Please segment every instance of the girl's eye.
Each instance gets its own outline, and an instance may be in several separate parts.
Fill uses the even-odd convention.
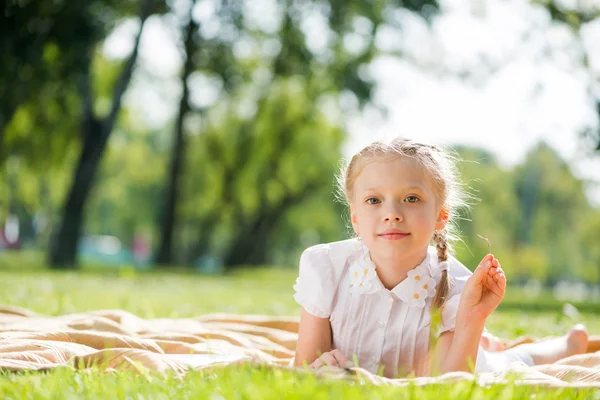
[[[366,200],[366,203],[369,204],[376,204],[380,203],[380,200],[376,198],[370,198]]]
[[[405,198],[405,201],[409,203],[415,203],[419,201],[420,199],[418,197],[414,196],[409,196]]]

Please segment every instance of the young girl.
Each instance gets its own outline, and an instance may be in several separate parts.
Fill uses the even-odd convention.
[[[514,360],[529,365],[551,362],[572,354],[584,352],[587,346],[587,332],[581,327],[573,328],[569,334],[556,340],[520,346],[505,351],[489,352],[480,346],[486,318],[495,310],[504,296],[506,279],[498,260],[491,254],[486,255],[473,273],[449,254],[454,220],[464,198],[452,158],[440,148],[403,139],[397,139],[388,144],[375,142],[354,155],[339,177],[340,188],[349,205],[352,226],[358,238],[310,247],[301,256],[295,299],[302,307],[300,327],[294,363],[315,368],[326,365],[343,367],[357,365],[374,373],[382,372],[389,378],[413,373],[418,376],[453,371],[471,371],[474,364],[476,372],[507,369]],[[493,347],[487,336],[483,342]]]

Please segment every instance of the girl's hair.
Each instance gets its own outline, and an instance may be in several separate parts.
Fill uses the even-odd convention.
[[[437,199],[448,216],[448,222],[443,230],[435,230],[432,239],[436,246],[439,263],[447,260],[451,251],[450,242],[459,239],[455,233],[457,229],[456,220],[460,209],[467,206],[467,195],[459,178],[456,166],[457,156],[438,146],[429,145],[415,142],[409,139],[397,138],[388,143],[374,142],[366,146],[352,157],[350,161],[345,164],[337,178],[340,196],[348,205],[352,203],[354,182],[364,167],[370,162],[384,160],[392,160],[401,157],[411,157],[427,170],[433,182]],[[435,296],[432,303],[432,307],[439,310],[444,306],[450,287],[448,272],[444,270]]]

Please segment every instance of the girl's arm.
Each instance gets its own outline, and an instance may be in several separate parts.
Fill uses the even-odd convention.
[[[454,332],[444,332],[440,337],[433,351],[432,358],[430,356],[430,372],[472,371],[471,367],[475,365],[480,341],[486,319],[497,307],[504,296],[506,285],[506,278],[498,260],[489,253],[481,262],[467,282],[462,293],[456,317],[456,326]]]
[[[331,351],[332,343],[332,333],[329,318],[321,318],[311,315],[302,307],[300,324],[295,356],[294,363],[295,366],[301,366],[305,363],[308,365],[312,364],[321,354]]]
[[[435,347],[430,362],[429,370],[431,374],[461,371],[473,372],[473,368],[476,363],[480,339],[484,329],[485,320],[481,321],[464,321],[464,318],[457,317],[456,326],[455,331],[448,331],[441,334]]]

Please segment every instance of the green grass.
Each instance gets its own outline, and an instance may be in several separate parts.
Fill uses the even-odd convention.
[[[376,386],[357,380],[324,380],[309,374],[301,374],[269,368],[237,367],[239,368],[223,368],[209,373],[191,372],[182,381],[173,377],[139,376],[128,373],[118,373],[109,376],[98,372],[90,374],[60,370],[46,375],[36,374],[0,377],[0,395],[4,400],[37,398],[42,399],[218,399],[320,399],[419,399],[433,398],[437,400],[448,399],[547,399],[599,399],[598,392],[591,390],[557,389],[535,389],[510,385],[499,385],[483,388],[468,382],[420,387],[414,385],[406,387]]]
[[[0,377],[0,395],[4,400],[15,399],[162,399],[272,399],[279,400],[283,398],[292,399],[417,399],[433,398],[437,400],[448,399],[547,399],[599,399],[597,391],[589,390],[531,388],[513,385],[496,385],[483,388],[468,382],[420,387],[412,385],[407,387],[376,386],[357,380],[324,380],[309,374],[302,374],[262,367],[239,367],[235,368],[224,368],[208,373],[195,371],[190,373],[182,380],[173,377],[137,376],[130,373],[119,373],[107,375],[96,372],[90,374],[60,370],[45,375],[37,374]]]
[[[215,312],[246,313],[261,313],[275,315],[298,315],[298,308],[292,297],[292,288],[297,271],[276,269],[243,270],[221,277],[183,273],[151,272],[139,273],[130,268],[107,270],[90,269],[79,272],[52,272],[41,268],[34,258],[16,263],[14,259],[0,258],[0,304],[21,306],[42,313],[52,315],[101,309],[121,308],[146,318],[159,317],[186,317]],[[152,375],[138,376],[125,372],[113,374],[94,372],[90,374],[64,369],[43,373],[8,374],[0,375],[0,399],[42,398],[47,399],[96,398],[139,399],[196,398],[218,399],[343,398],[435,398],[440,400],[458,398],[537,399],[541,398],[568,399],[600,398],[595,391],[546,389],[499,385],[488,388],[474,387],[470,382],[422,387],[378,387],[358,381],[333,381],[313,376],[268,368],[235,367],[209,372],[191,372],[183,380]],[[519,302],[520,291],[509,289],[506,307],[492,315],[487,326],[492,333],[502,337],[513,338],[523,334],[537,335],[562,334],[575,322],[584,322],[592,332],[600,333],[600,319],[592,312],[583,312],[577,320],[562,314],[560,302],[545,301],[555,309],[546,308],[542,311],[520,311],[514,305],[535,303],[535,298]]]

